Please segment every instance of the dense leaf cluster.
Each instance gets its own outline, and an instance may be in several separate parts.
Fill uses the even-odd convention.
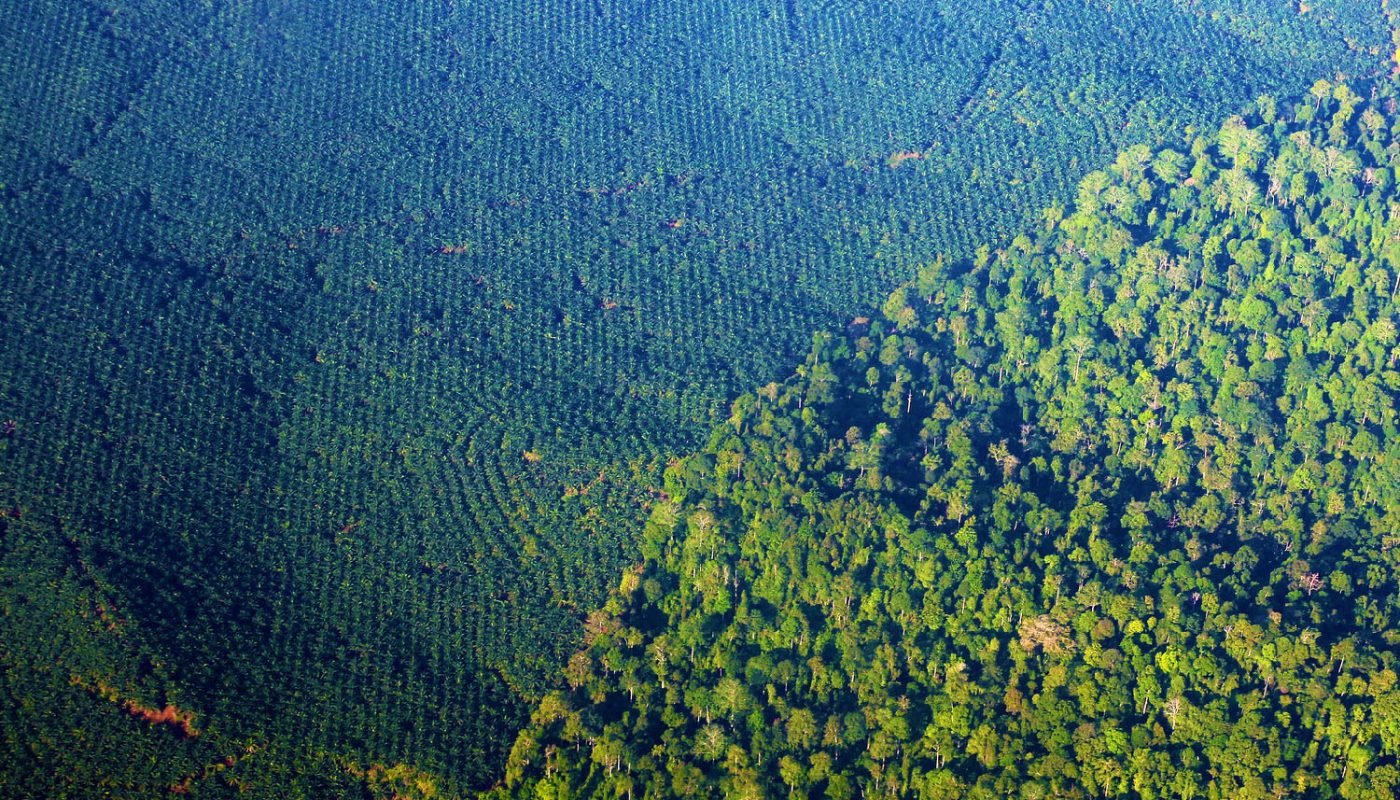
[[[890,297],[876,320],[857,320],[841,335],[819,334],[797,376],[739,399],[705,451],[674,465],[647,527],[645,558],[588,624],[588,647],[574,656],[514,747],[504,786],[512,794],[541,797],[687,796],[1391,798],[1399,788],[1400,500],[1400,353],[1395,300],[1400,281],[1400,204],[1394,183],[1400,130],[1392,88],[1319,83],[1295,104],[1260,97],[1251,112],[1178,149],[1133,147],[1081,182],[1073,205],[1046,211],[1043,229],[965,263],[934,263]]]

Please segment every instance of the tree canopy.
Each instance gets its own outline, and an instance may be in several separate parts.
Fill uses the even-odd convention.
[[[1218,129],[1165,149],[1131,148],[1080,183],[1074,205],[1046,214],[1044,227],[966,262],[932,263],[870,319],[818,336],[795,376],[737,400],[704,451],[673,465],[646,528],[643,563],[625,573],[555,691],[540,703],[513,750],[501,793],[534,797],[1293,797],[1392,798],[1400,791],[1399,578],[1400,574],[1400,378],[1395,299],[1400,282],[1400,206],[1393,169],[1400,144],[1394,87],[1336,84],[1287,104],[1265,97]]]

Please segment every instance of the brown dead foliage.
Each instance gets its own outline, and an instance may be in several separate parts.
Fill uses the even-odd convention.
[[[1057,654],[1072,651],[1075,644],[1070,637],[1068,628],[1052,619],[1048,614],[1022,619],[1018,629],[1021,646],[1030,652],[1038,648],[1049,654]]]

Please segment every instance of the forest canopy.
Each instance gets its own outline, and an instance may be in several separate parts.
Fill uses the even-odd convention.
[[[1073,203],[1047,209],[1041,228],[967,260],[937,260],[889,297],[878,317],[818,335],[797,374],[739,398],[704,450],[672,466],[646,528],[643,563],[625,573],[575,654],[514,745],[502,793],[530,797],[859,797],[1392,798],[1400,788],[1400,625],[1400,446],[1395,295],[1400,284],[1400,204],[1394,175],[1400,132],[1394,85],[1321,82],[1295,103],[1264,97],[1214,131],[1165,148],[1131,147],[1081,181]]]
[[[991,532],[989,477],[966,471],[923,513],[924,472],[946,472],[967,446],[1036,499],[1035,529],[1058,538],[1065,501],[1045,481],[1083,480],[1099,435],[1115,437],[1096,480],[1147,468],[1182,493],[1216,429],[1180,428],[1170,444],[1139,436],[1136,417],[1111,430],[1080,414],[1109,368],[1139,379],[1112,343],[1158,330],[1147,288],[1102,325],[1088,321],[1109,276],[1060,313],[1082,338],[1062,345],[1046,320],[1063,288],[1038,272],[1051,262],[1022,244],[1061,235],[1108,259],[1164,222],[1198,162],[1192,140],[1263,94],[1284,98],[1270,114],[1313,131],[1274,187],[1265,176],[1273,133],[1260,105],[1227,146],[1208,138],[1205,171],[1180,202],[1224,180],[1238,195],[1206,197],[1214,214],[1278,210],[1251,239],[1172,243],[1164,297],[1204,289],[1185,252],[1221,268],[1330,269],[1352,240],[1297,228],[1296,209],[1354,167],[1357,198],[1391,192],[1384,159],[1331,138],[1332,115],[1348,104],[1347,141],[1377,104],[1367,82],[1393,68],[1394,14],[1385,0],[680,0],[422,0],[412,3],[291,0],[25,0],[0,17],[0,747],[0,798],[465,797],[500,781],[514,740],[580,649],[623,613],[595,614],[642,551],[647,513],[668,503],[709,536],[737,536],[733,508],[703,506],[702,493],[763,477],[753,415],[826,414],[818,439],[771,439],[783,468],[810,476],[812,504],[858,489],[909,519],[911,535],[942,535],[938,515]],[[1241,432],[1279,378],[1253,377],[1254,354],[1232,362],[1233,330],[1203,346],[1199,318],[1232,313],[1265,335],[1264,353],[1290,352],[1294,309],[1258,292],[1178,314],[1162,345],[1234,375],[1218,415]],[[1341,445],[1350,417],[1317,422],[1289,480],[1332,483],[1331,447],[1386,453],[1381,406]],[[1153,352],[1142,363],[1163,382],[1161,403],[1193,418],[1216,411],[1201,376],[1164,372]],[[1052,604],[1025,618],[1036,659],[1088,651]],[[1150,156],[1086,183],[1083,208],[1118,221],[1072,233],[1062,211],[1085,175],[1138,143]],[[858,383],[931,427],[908,462],[909,430],[841,399]],[[662,486],[666,465],[702,449],[716,425],[740,441],[683,462],[684,493]],[[1273,596],[1338,597],[1326,558],[1305,557],[1321,588],[1276,585]],[[1087,383],[1083,399],[1044,400],[1055,368]],[[875,316],[822,345],[796,382],[782,383],[823,331]],[[1037,263],[1017,290],[985,274],[1019,258]],[[1302,237],[1314,268],[1275,248],[1275,230]],[[1217,509],[1171,508],[1190,524],[1239,511],[1222,498]],[[1342,308],[1306,305],[1310,341]],[[950,330],[954,348],[933,374],[920,361]],[[1213,485],[1259,465],[1210,459]],[[1371,325],[1343,327],[1323,350],[1340,354]],[[1079,591],[1077,560],[1055,567],[1061,594]],[[1331,383],[1285,412],[1337,404]],[[706,717],[737,747],[738,713]],[[1273,568],[1275,552],[1251,540],[1256,575]],[[895,595],[851,602],[850,613],[877,614]],[[1026,534],[1019,501],[1006,500],[1013,540]],[[981,396],[986,386],[1032,393],[1022,402]],[[1147,505],[1138,524],[1153,531],[1162,508]],[[848,375],[863,337],[876,349]],[[1353,598],[1370,578],[1345,568]],[[653,542],[650,579],[667,587]],[[1390,396],[1381,381],[1352,405]],[[822,476],[840,463],[849,486]],[[1154,571],[1125,557],[1140,581]]]

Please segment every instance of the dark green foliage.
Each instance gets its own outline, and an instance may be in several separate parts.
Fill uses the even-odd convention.
[[[1400,206],[1390,172],[1400,145],[1393,85],[1325,85],[1293,104],[1262,98],[1252,113],[1172,149],[1131,148],[1081,181],[1075,205],[1052,214],[1043,228],[966,262],[937,263],[891,297],[876,320],[817,338],[797,376],[739,399],[705,451],[671,468],[645,533],[645,564],[626,574],[562,675],[566,687],[545,697],[512,752],[505,792],[534,797],[696,796],[1393,798],[1400,789],[1400,601],[1400,422],[1396,286],[1400,284]]]

